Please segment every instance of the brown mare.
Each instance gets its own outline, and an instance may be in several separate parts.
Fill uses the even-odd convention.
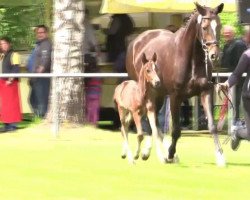
[[[218,41],[221,27],[218,15],[223,10],[224,4],[221,4],[214,9],[200,5],[195,2],[196,10],[191,16],[185,27],[180,28],[176,33],[172,33],[166,30],[149,30],[139,35],[135,40],[131,42],[128,48],[126,62],[127,71],[131,79],[137,80],[141,65],[139,64],[142,52],[149,56],[156,52],[158,56],[157,63],[159,67],[158,73],[162,83],[161,89],[158,90],[158,96],[156,102],[163,99],[163,95],[170,94],[170,100],[172,119],[172,142],[168,150],[168,156],[166,156],[166,162],[173,162],[176,151],[176,144],[181,134],[180,123],[180,106],[182,101],[186,98],[201,94],[201,99],[204,110],[208,119],[208,125],[209,131],[213,134],[216,151],[217,164],[222,166],[225,165],[225,161],[212,115],[211,96],[213,85],[211,81],[212,67],[213,62],[218,59],[219,52]]]
[[[114,95],[114,100],[117,106],[121,123],[121,130],[124,141],[123,146],[122,158],[126,158],[127,155],[129,163],[134,163],[134,159],[139,159],[140,148],[143,138],[143,134],[142,130],[141,119],[144,114],[147,114],[154,137],[158,135],[158,132],[156,124],[155,105],[153,96],[155,96],[151,93],[155,91],[148,89],[150,88],[156,88],[160,86],[160,80],[156,72],[157,68],[155,64],[157,57],[154,53],[151,60],[147,60],[145,55],[143,52],[140,62],[141,69],[138,78],[138,82],[133,80],[125,81],[118,85],[115,90]],[[128,143],[128,130],[132,117],[134,121],[137,129],[137,144],[136,153],[133,159],[133,156]],[[146,149],[142,156],[143,159],[147,159],[150,149]],[[163,161],[164,159],[163,155],[162,157]],[[160,142],[162,140],[159,138]]]

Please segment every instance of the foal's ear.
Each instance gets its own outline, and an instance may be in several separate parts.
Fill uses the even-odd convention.
[[[153,57],[152,58],[153,62],[156,62],[157,60],[157,55],[154,51]]]
[[[206,9],[197,2],[194,2],[195,5],[198,12],[203,16],[207,15],[206,14]]]
[[[144,64],[148,62],[148,61],[144,52],[142,55],[142,61],[143,65],[146,65]]]
[[[222,12],[223,8],[224,8],[224,4],[222,3],[214,9],[216,15]]]

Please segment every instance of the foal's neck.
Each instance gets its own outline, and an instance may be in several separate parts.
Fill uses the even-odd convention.
[[[142,102],[146,96],[147,88],[147,82],[144,75],[144,66],[143,66],[140,71],[138,82],[138,93],[137,93],[139,98],[137,98],[141,101],[139,102]]]

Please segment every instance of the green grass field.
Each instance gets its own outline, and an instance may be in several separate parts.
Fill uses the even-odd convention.
[[[236,152],[231,151],[228,144],[223,148],[228,163],[226,168],[218,168],[215,164],[213,139],[208,135],[184,133],[178,144],[178,153],[180,160],[180,164],[162,164],[158,162],[154,149],[148,161],[137,160],[136,165],[129,165],[127,161],[120,158],[121,146],[121,136],[119,132],[106,131],[89,127],[68,129],[61,129],[59,138],[54,138],[49,126],[37,124],[13,133],[0,134],[0,200],[7,200],[165,200],[228,199],[249,199],[250,167],[250,146],[247,142],[243,142],[240,149]],[[135,134],[130,134],[132,147],[135,143]],[[221,141],[226,137],[222,136]]]

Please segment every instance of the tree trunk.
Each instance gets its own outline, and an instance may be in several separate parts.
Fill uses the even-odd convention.
[[[55,0],[54,3],[54,44],[53,63],[52,72],[57,73],[76,73],[84,71],[82,49],[84,34],[84,28],[83,24],[84,14],[84,4],[82,0]],[[48,120],[51,121],[51,117],[58,112],[60,123],[66,122],[76,124],[83,124],[85,120],[85,114],[84,110],[85,106],[85,99],[83,78],[70,78],[60,78],[52,80],[52,85],[50,97],[50,103],[48,115]]]

